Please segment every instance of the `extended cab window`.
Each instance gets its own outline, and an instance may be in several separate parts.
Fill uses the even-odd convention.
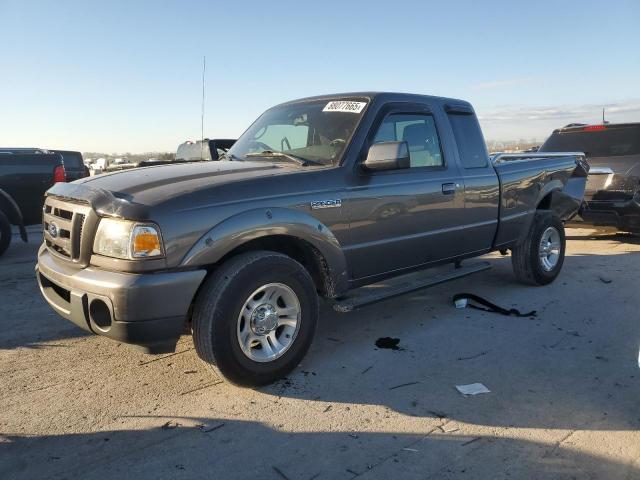
[[[462,166],[467,169],[474,168],[482,168],[487,166],[488,162],[488,155],[480,127],[475,115],[466,114],[450,113],[448,116],[451,124],[461,160]]]
[[[440,167],[444,164],[438,135],[433,117],[425,114],[391,114],[384,119],[378,130],[374,139],[374,143],[390,141],[407,141],[409,148],[411,167]]]

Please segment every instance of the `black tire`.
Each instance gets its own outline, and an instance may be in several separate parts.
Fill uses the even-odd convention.
[[[4,254],[10,244],[12,235],[11,225],[8,219],[4,213],[0,210],[0,256]]]
[[[210,364],[215,364],[222,374],[234,384],[253,387],[268,384],[283,377],[298,365],[311,345],[319,316],[319,300],[313,280],[305,268],[292,258],[276,252],[264,251],[254,251],[233,257],[213,272],[203,285],[196,298],[193,314],[193,337],[196,351],[200,358]],[[268,362],[254,361],[243,352],[237,334],[239,315],[246,301],[257,288],[270,283],[280,283],[289,287],[296,294],[300,307],[299,328],[289,347],[280,357]]]
[[[528,235],[522,242],[512,249],[512,264],[515,275],[519,282],[531,285],[546,285],[554,281],[562,269],[565,255],[566,243],[564,226],[561,220],[554,213],[547,211],[538,211],[535,216]],[[559,233],[559,252],[557,261],[551,269],[546,268],[540,253],[540,246],[543,236],[551,227]]]

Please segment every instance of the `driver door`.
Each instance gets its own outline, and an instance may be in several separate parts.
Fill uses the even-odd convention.
[[[464,192],[461,174],[456,163],[449,160],[453,155],[444,149],[440,138],[438,125],[441,121],[424,104],[409,108],[405,105],[383,114],[373,137],[368,144],[384,141],[407,141],[409,149],[410,168],[376,172],[365,172],[360,169],[356,180],[358,185],[351,189],[349,208],[351,243],[348,249],[348,255],[354,279],[360,279],[426,264],[455,256],[461,252],[459,220],[456,214],[464,209]]]

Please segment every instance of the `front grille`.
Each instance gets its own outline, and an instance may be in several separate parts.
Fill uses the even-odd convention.
[[[83,234],[86,230],[87,217],[91,212],[91,207],[86,204],[65,201],[49,196],[45,200],[43,211],[43,218],[44,240],[49,251],[59,257],[76,263],[83,261],[83,246],[88,242],[83,242]]]

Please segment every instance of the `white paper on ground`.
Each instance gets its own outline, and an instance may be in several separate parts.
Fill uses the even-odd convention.
[[[472,383],[474,384],[462,385],[456,385],[456,389],[463,395],[475,395],[485,393],[490,393],[490,391],[484,384],[480,383]]]
[[[468,299],[466,298],[460,298],[455,301],[455,308],[459,309],[463,309],[467,307],[468,301]]]

